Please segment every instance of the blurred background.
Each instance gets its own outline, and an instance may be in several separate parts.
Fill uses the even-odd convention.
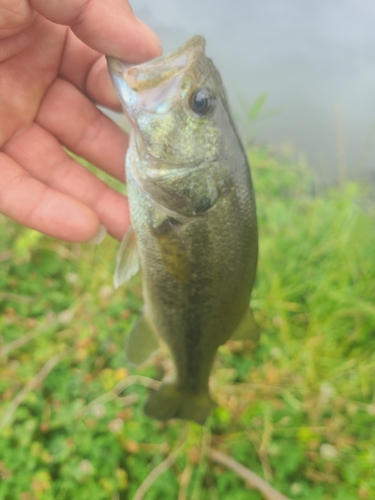
[[[201,34],[207,39],[207,53],[214,61],[221,73],[244,138],[292,149],[296,155],[302,155],[317,174],[317,181],[323,184],[334,181],[341,177],[373,177],[375,172],[375,3],[370,0],[316,0],[312,2],[302,2],[298,0],[269,0],[265,3],[254,0],[204,0],[175,1],[167,0],[132,0],[132,5],[137,16],[144,20],[161,38],[165,52],[172,51],[194,34]]]
[[[161,423],[144,416],[143,405],[149,392],[171,369],[171,362],[163,349],[141,367],[128,366],[124,352],[125,339],[143,306],[141,275],[115,291],[112,285],[118,242],[108,237],[100,245],[63,243],[21,226],[0,214],[0,500],[264,500],[259,492],[249,488],[237,473],[217,463],[212,453],[220,451],[250,469],[291,500],[373,500],[375,496],[375,220],[374,184],[362,181],[375,176],[375,56],[374,3],[369,0],[269,0],[265,1],[245,0],[131,0],[135,13],[152,27],[161,38],[166,52],[174,49],[198,32],[207,38],[207,52],[221,71],[250,158],[258,209],[260,257],[251,303],[262,333],[259,345],[230,340],[218,350],[210,383],[217,406],[204,428],[177,420]],[[82,159],[76,159],[117,190],[125,187]],[[122,122],[122,115],[111,115]]]

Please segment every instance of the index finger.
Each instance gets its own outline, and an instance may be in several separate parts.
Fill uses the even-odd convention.
[[[141,62],[158,56],[162,52],[160,41],[150,28],[135,16],[127,0],[30,0],[30,3],[37,12],[47,19],[57,24],[68,25],[75,34],[79,38],[89,46],[100,53],[114,56],[130,63]]]

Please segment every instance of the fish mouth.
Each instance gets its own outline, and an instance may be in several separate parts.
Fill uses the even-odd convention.
[[[141,150],[146,149],[149,159],[172,166],[176,166],[166,158],[151,154],[152,148],[147,138],[141,131],[140,118],[144,118],[143,124],[152,114],[167,114],[181,99],[181,89],[187,73],[196,64],[198,60],[204,57],[206,41],[201,35],[196,35],[179,48],[172,52],[147,62],[138,65],[128,64],[114,57],[107,56],[108,67],[114,86],[122,104],[123,110],[130,122],[135,133],[137,146],[141,139],[143,143],[139,151],[141,155]],[[189,162],[185,165],[177,164],[183,168],[194,168],[194,164]]]
[[[164,55],[152,60],[138,65],[128,64],[114,57],[107,56],[107,61],[110,73],[116,87],[116,80],[119,78],[127,84],[129,90],[137,93],[157,87],[165,83],[175,76],[185,71],[199,55],[204,55],[205,49],[205,39],[199,35],[195,35],[183,45],[171,53]]]

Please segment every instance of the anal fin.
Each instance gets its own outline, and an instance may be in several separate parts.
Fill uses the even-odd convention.
[[[237,328],[230,338],[232,340],[250,340],[256,344],[258,343],[260,336],[260,330],[258,325],[255,320],[251,307],[248,307],[242,319]]]
[[[127,338],[126,345],[126,355],[129,362],[134,365],[139,365],[146,361],[159,347],[159,342],[157,338],[152,324],[144,313],[141,313],[134,325]]]

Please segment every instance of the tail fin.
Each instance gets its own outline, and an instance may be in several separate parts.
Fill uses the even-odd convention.
[[[173,384],[164,383],[161,388],[150,396],[145,405],[144,410],[147,416],[160,420],[166,421],[172,418],[178,418],[186,420],[191,420],[203,425],[210,412],[215,405],[210,398],[208,392],[198,394],[185,391],[179,389]]]

